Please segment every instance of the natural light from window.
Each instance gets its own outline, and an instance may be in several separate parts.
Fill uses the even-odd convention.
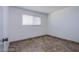
[[[30,15],[25,15],[27,14],[23,15],[22,16],[22,25],[41,25],[41,17],[34,16]]]

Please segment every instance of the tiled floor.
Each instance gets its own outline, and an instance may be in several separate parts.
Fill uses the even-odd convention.
[[[37,38],[33,39],[30,39],[22,41],[14,42],[15,43],[10,43],[9,50],[9,52],[79,52],[79,44],[77,43],[76,43],[69,41],[64,40],[53,37],[49,36],[45,36]]]

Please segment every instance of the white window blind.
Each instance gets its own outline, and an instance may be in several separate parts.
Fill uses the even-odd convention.
[[[22,25],[41,25],[41,17],[34,16],[30,15],[22,15]]]

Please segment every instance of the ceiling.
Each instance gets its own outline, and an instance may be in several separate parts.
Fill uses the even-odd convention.
[[[58,10],[60,10],[68,7],[66,6],[17,6],[20,8],[26,9],[39,12],[45,13],[49,13],[54,12]]]

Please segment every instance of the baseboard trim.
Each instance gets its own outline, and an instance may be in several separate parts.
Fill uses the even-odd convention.
[[[73,40],[64,39],[59,37],[46,34],[47,35],[44,35],[33,37],[20,40],[11,42],[9,43],[12,43],[24,41],[29,39],[29,40],[38,38],[46,36],[55,38],[66,41],[74,43],[79,44],[79,42],[71,41]]]
[[[23,41],[28,40],[34,39],[46,36],[48,36],[47,33],[46,35],[42,35],[33,37],[28,38],[15,41],[10,42],[10,43],[19,42]]]
[[[79,42],[74,41],[67,39],[62,38],[60,37],[49,35],[48,36],[55,38],[66,41],[74,43],[79,44]]]

